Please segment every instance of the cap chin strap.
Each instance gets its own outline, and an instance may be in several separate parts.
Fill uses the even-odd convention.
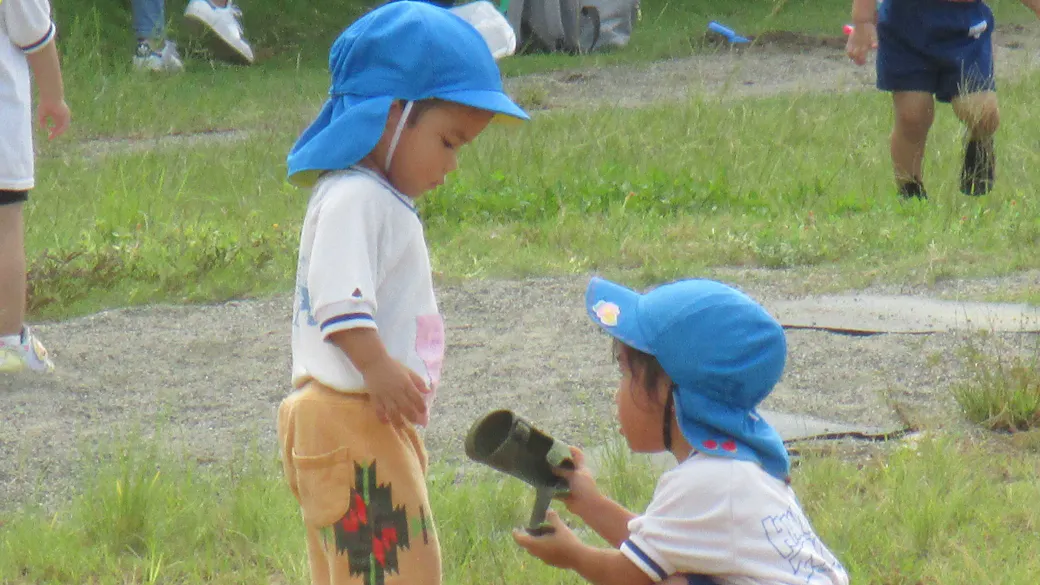
[[[672,427],[671,421],[675,419],[674,408],[674,392],[678,389],[674,383],[669,390],[668,398],[667,398],[664,412],[663,429],[663,440],[666,451],[671,451],[672,447],[671,427]]]
[[[384,168],[384,172],[389,173],[393,156],[395,152],[400,137],[408,118],[414,102],[408,100],[405,105],[389,147]]]

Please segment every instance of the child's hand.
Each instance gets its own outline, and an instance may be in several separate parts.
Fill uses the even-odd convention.
[[[365,369],[363,375],[377,414],[384,423],[391,423],[400,426],[406,421],[416,424],[425,424],[429,418],[423,395],[430,392],[421,376],[389,356]]]
[[[69,108],[62,98],[57,100],[41,100],[37,107],[37,117],[39,125],[43,128],[47,130],[49,139],[53,140],[65,132],[70,125],[71,117],[71,113]]]
[[[855,26],[847,41],[846,50],[848,56],[856,65],[865,65],[869,51],[877,48],[877,32],[876,25],[870,22],[858,24]]]
[[[573,567],[577,551],[584,545],[566,525],[555,511],[549,510],[545,520],[554,527],[554,532],[539,536],[532,536],[521,530],[514,530],[513,535],[515,542],[529,553],[549,565],[563,569],[569,569]]]
[[[576,447],[571,446],[571,458],[574,464],[574,470],[562,468],[555,470],[556,473],[567,480],[569,485],[569,494],[565,497],[560,498],[570,512],[581,515],[582,506],[587,502],[592,500],[599,495],[595,481],[585,464],[583,452]]]

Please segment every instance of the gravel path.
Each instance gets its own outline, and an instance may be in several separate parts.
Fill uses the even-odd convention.
[[[861,67],[853,65],[844,53],[845,37],[820,37],[787,32],[763,33],[748,49],[719,45],[714,52],[642,65],[623,65],[591,70],[569,70],[509,79],[505,85],[513,94],[546,108],[604,106],[639,107],[664,101],[681,101],[696,96],[728,98],[798,92],[847,92],[873,89],[876,77],[873,62]],[[1013,25],[997,27],[994,37],[998,81],[1017,77],[1035,68],[1040,60],[1040,37],[1034,28]]]
[[[274,411],[287,390],[290,297],[204,306],[164,306],[110,311],[65,322],[38,325],[38,332],[47,341],[60,368],[54,377],[12,376],[0,378],[0,502],[11,506],[26,497],[49,503],[75,487],[81,448],[131,431],[136,425],[161,429],[163,440],[205,463],[224,460],[234,447],[254,441],[274,453]],[[473,420],[493,408],[510,407],[571,442],[588,445],[615,435],[611,397],[617,372],[610,358],[609,341],[587,321],[582,304],[586,276],[516,281],[474,281],[438,288],[448,326],[449,346],[443,385],[426,438],[435,460],[462,461],[462,436]],[[918,421],[953,411],[948,387],[962,376],[958,351],[975,335],[969,332],[853,337],[814,331],[789,331],[791,357],[785,378],[764,406],[780,412],[808,414],[840,422],[869,425],[898,425],[907,411]],[[768,306],[771,300],[795,297],[797,277],[769,271],[720,271],[715,277],[739,285]],[[1026,273],[1009,278],[947,283],[934,296],[978,297],[991,291],[1040,286],[1040,274]],[[990,338],[1021,348],[1037,342],[1037,336],[1005,334]],[[880,287],[869,292],[892,294],[891,287]]]

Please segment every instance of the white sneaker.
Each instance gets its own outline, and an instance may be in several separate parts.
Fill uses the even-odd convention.
[[[34,372],[45,373],[53,372],[54,366],[42,344],[32,334],[26,325],[22,330],[20,342],[13,345],[0,339],[0,373],[11,373],[29,370]]]
[[[136,69],[158,72],[179,72],[183,70],[184,66],[176,49],[175,43],[167,40],[160,51],[156,51],[148,42],[139,43],[132,63]]]
[[[185,11],[185,16],[192,25],[204,27],[213,33],[217,41],[212,48],[215,54],[223,59],[246,64],[252,64],[254,59],[253,52],[249,44],[244,38],[243,30],[239,20],[242,15],[240,9],[229,0],[225,7],[217,7],[208,0],[191,0]]]

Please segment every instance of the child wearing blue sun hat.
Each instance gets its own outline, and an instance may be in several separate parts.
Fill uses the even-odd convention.
[[[329,58],[332,84],[327,102],[287,155],[289,182],[312,190],[301,235],[292,330],[292,393],[279,406],[278,431],[284,473],[303,513],[312,582],[319,585],[364,583],[434,585],[441,583],[441,556],[425,482],[427,453],[415,426],[426,425],[440,378],[446,336],[435,298],[428,252],[415,201],[442,183],[456,167],[458,151],[477,137],[493,119],[525,121],[529,118],[503,91],[501,76],[485,40],[474,27],[444,8],[421,2],[401,1],[381,6],[354,22],[334,43]]]
[[[556,532],[539,538],[516,532],[514,539],[532,554],[554,566],[575,570],[591,583],[641,585],[666,581],[668,585],[706,584],[727,585],[848,585],[848,573],[815,533],[789,483],[789,457],[780,435],[756,410],[781,378],[787,357],[783,327],[751,298],[725,284],[699,278],[668,283],[643,294],[595,277],[586,290],[586,308],[593,321],[614,338],[614,352],[622,374],[616,398],[620,427],[632,452],[671,451],[680,464],[661,476],[652,500],[642,515],[634,514],[599,493],[579,450],[573,449],[576,471],[559,471],[570,482],[571,494],[563,503],[612,545],[614,550],[589,547],[576,538],[553,512],[549,518]]]

